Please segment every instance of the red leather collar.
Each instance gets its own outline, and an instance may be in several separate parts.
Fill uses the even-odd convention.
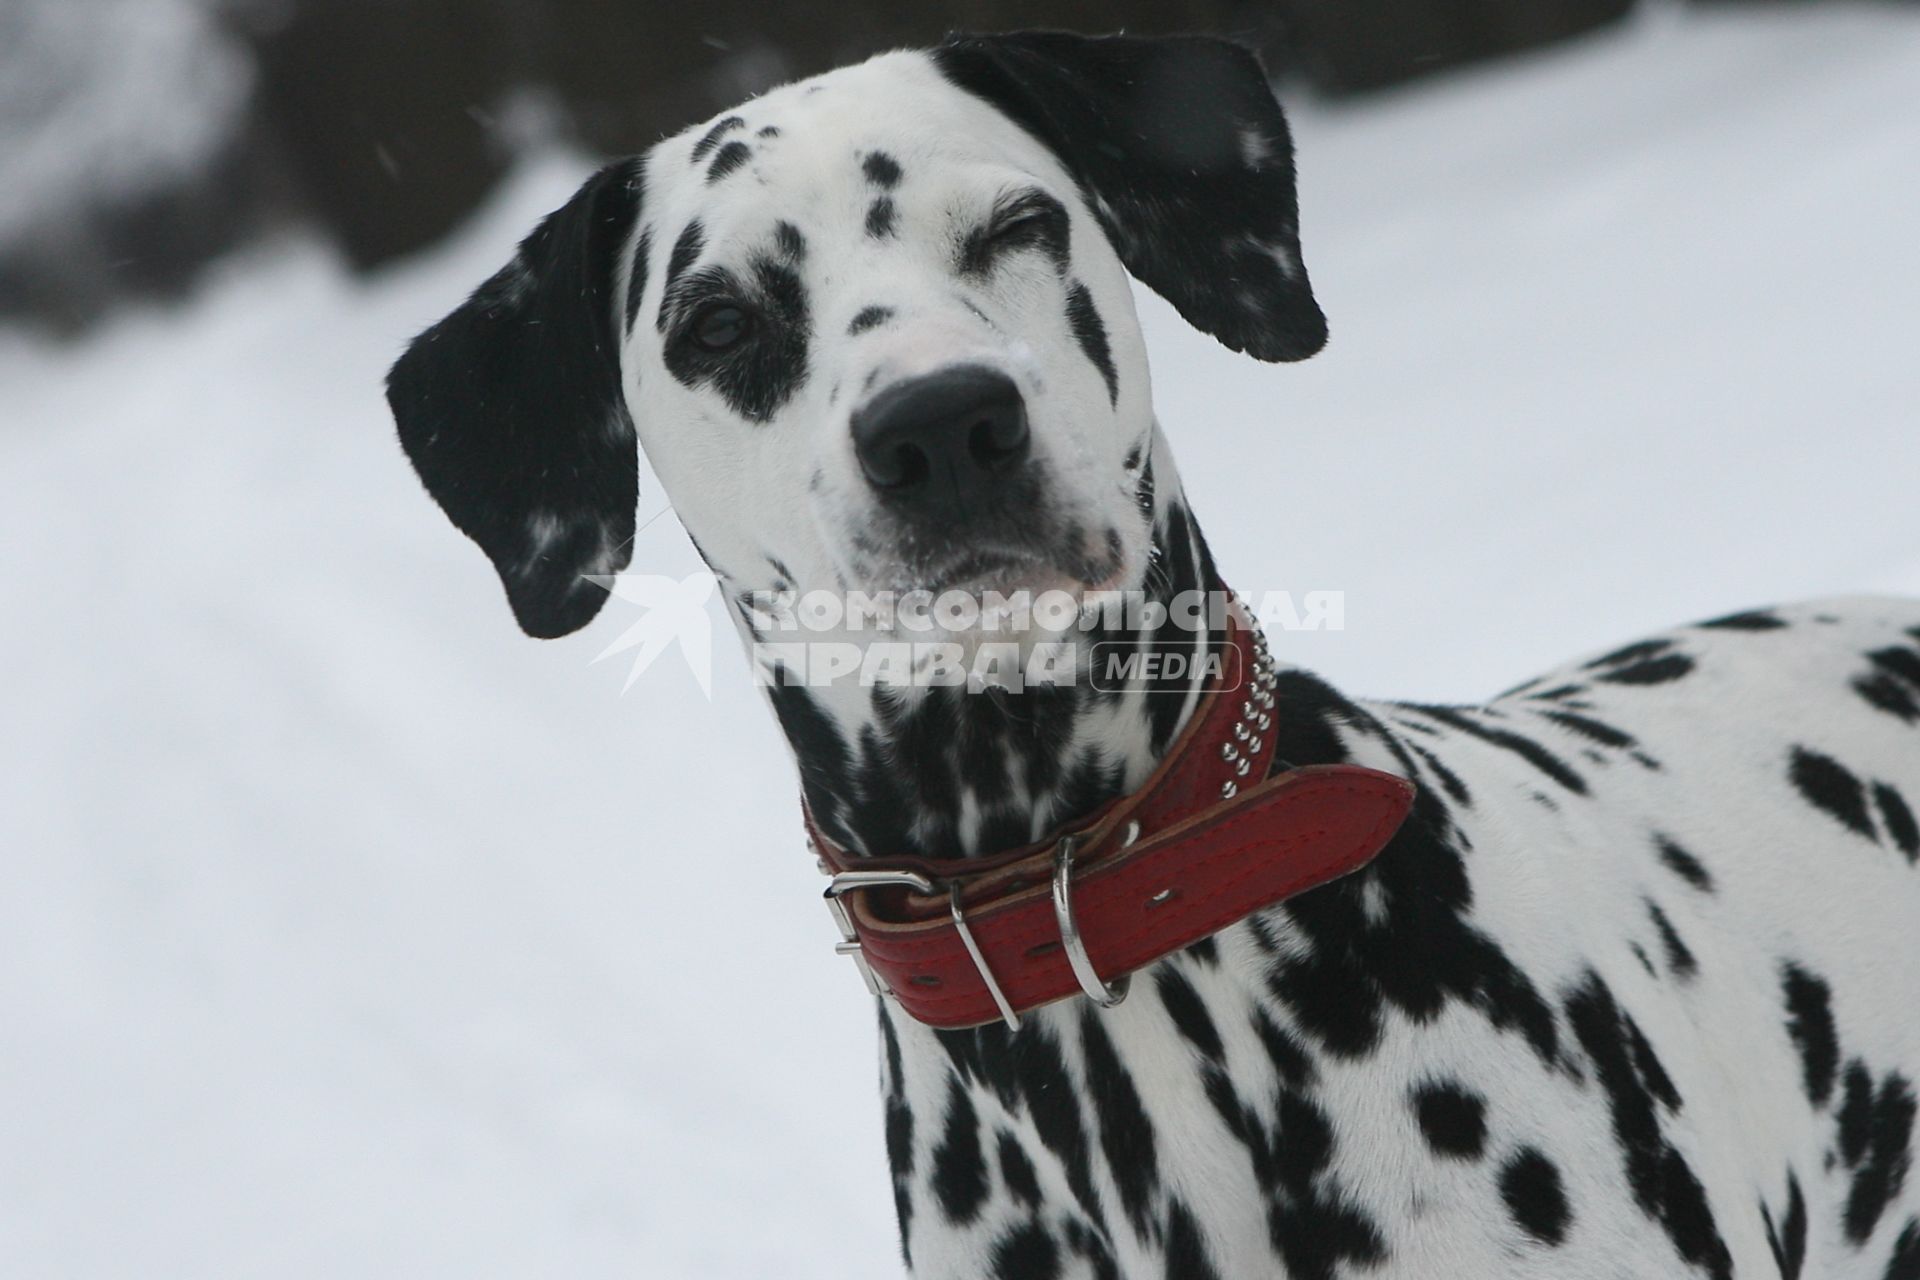
[[[1350,765],[1276,766],[1272,754],[1275,676],[1259,634],[1235,622],[1228,629],[1221,671],[1159,767],[1140,790],[1110,805],[1080,828],[1036,845],[964,862],[906,857],[857,857],[831,843],[805,815],[814,848],[832,881],[826,896],[844,935],[838,950],[855,958],[873,991],[892,995],[915,1020],[941,1029],[963,1028],[1002,1020],[1017,1028],[1021,1013],[1078,993],[1110,1006],[1124,997],[1126,976],[1247,916],[1359,869],[1377,855],[1407,817],[1414,785],[1392,774]]]

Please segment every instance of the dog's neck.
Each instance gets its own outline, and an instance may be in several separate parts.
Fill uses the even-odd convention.
[[[905,690],[862,686],[851,676],[826,688],[769,680],[769,697],[795,754],[806,803],[823,834],[854,854],[946,858],[980,856],[1034,842],[1142,785],[1185,725],[1205,684],[1204,662],[1166,663],[1117,689],[1096,689],[1083,670],[1071,683],[1029,685],[1018,691],[941,686]],[[1137,493],[1153,524],[1152,551],[1138,593],[1167,607],[1183,592],[1208,592],[1217,585],[1210,556],[1184,500],[1163,440],[1143,464]],[[1220,636],[1133,611],[1077,634],[1075,642],[1089,653],[1095,645],[1196,656],[1210,650]]]

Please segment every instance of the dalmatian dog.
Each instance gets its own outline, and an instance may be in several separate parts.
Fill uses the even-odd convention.
[[[906,1264],[919,1277],[1276,1277],[1911,1280],[1920,1276],[1920,1180],[1912,1171],[1920,1032],[1920,602],[1847,599],[1721,616],[1573,663],[1476,707],[1356,701],[1303,670],[1278,667],[1272,750],[1291,765],[1367,764],[1415,784],[1412,816],[1365,869],[1251,916],[1138,972],[1122,1005],[1067,998],[1005,1025],[937,1032],[879,1001],[885,1141]],[[603,170],[528,236],[512,261],[406,350],[388,384],[403,446],[432,497],[495,564],[523,629],[558,637],[593,618],[634,534],[638,445],[755,641],[755,593],[971,587],[1138,591],[1157,601],[1216,581],[1154,406],[1129,273],[1226,346],[1267,362],[1312,356],[1327,334],[1299,249],[1291,136],[1255,59],[1227,42],[1019,32],[894,53],[778,89]],[[772,679],[768,692],[818,830],[854,855],[912,855],[952,865],[1046,837],[1143,784],[1196,705],[1198,676],[1169,670],[1104,693],[1067,678],[1006,687]],[[1151,644],[1121,617],[1106,638]],[[970,644],[985,616],[942,633]]]

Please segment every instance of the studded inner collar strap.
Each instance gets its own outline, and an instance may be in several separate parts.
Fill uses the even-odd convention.
[[[1391,774],[1350,765],[1276,766],[1271,754],[1274,676],[1258,634],[1235,620],[1227,630],[1220,671],[1158,769],[1140,790],[1110,805],[1081,827],[1036,845],[963,862],[901,857],[860,858],[833,845],[806,815],[814,847],[833,882],[827,895],[844,937],[839,950],[855,957],[874,990],[892,996],[915,1019],[938,1028],[961,1028],[1002,1020],[1017,1026],[1019,1014],[1082,991],[1105,1005],[1123,998],[1125,976],[1265,908],[1357,870],[1376,856],[1402,824],[1413,802],[1413,784]]]

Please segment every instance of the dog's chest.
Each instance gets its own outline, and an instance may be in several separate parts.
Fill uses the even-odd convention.
[[[1021,1029],[939,1034],[886,1016],[887,1138],[905,1242],[917,1275],[1401,1275],[1724,1276],[1775,1265],[1783,1249],[1875,1261],[1903,1220],[1899,1192],[1845,1151],[1842,1086],[1813,1077],[1853,1072],[1895,1112],[1915,1065],[1910,972],[1889,986],[1876,951],[1920,929],[1920,898],[1897,797],[1920,792],[1912,727],[1859,691],[1883,639],[1915,645],[1904,631],[1862,623],[1856,636],[1813,635],[1798,653],[1784,630],[1820,628],[1811,609],[1775,629],[1699,631],[1557,674],[1477,711],[1351,703],[1302,672],[1283,680],[1282,759],[1348,759],[1414,776],[1424,797],[1409,827],[1373,868],[1243,923],[1137,977],[1128,1003],[1104,1013],[1076,1000],[1042,1012]],[[1846,804],[1806,780],[1814,756],[1858,775],[1867,829],[1848,829]],[[1795,1030],[1822,1019],[1837,1046],[1811,1045]],[[1911,1115],[1881,1136],[1906,1155]],[[1860,924],[1852,937],[1824,925],[1842,916]]]

